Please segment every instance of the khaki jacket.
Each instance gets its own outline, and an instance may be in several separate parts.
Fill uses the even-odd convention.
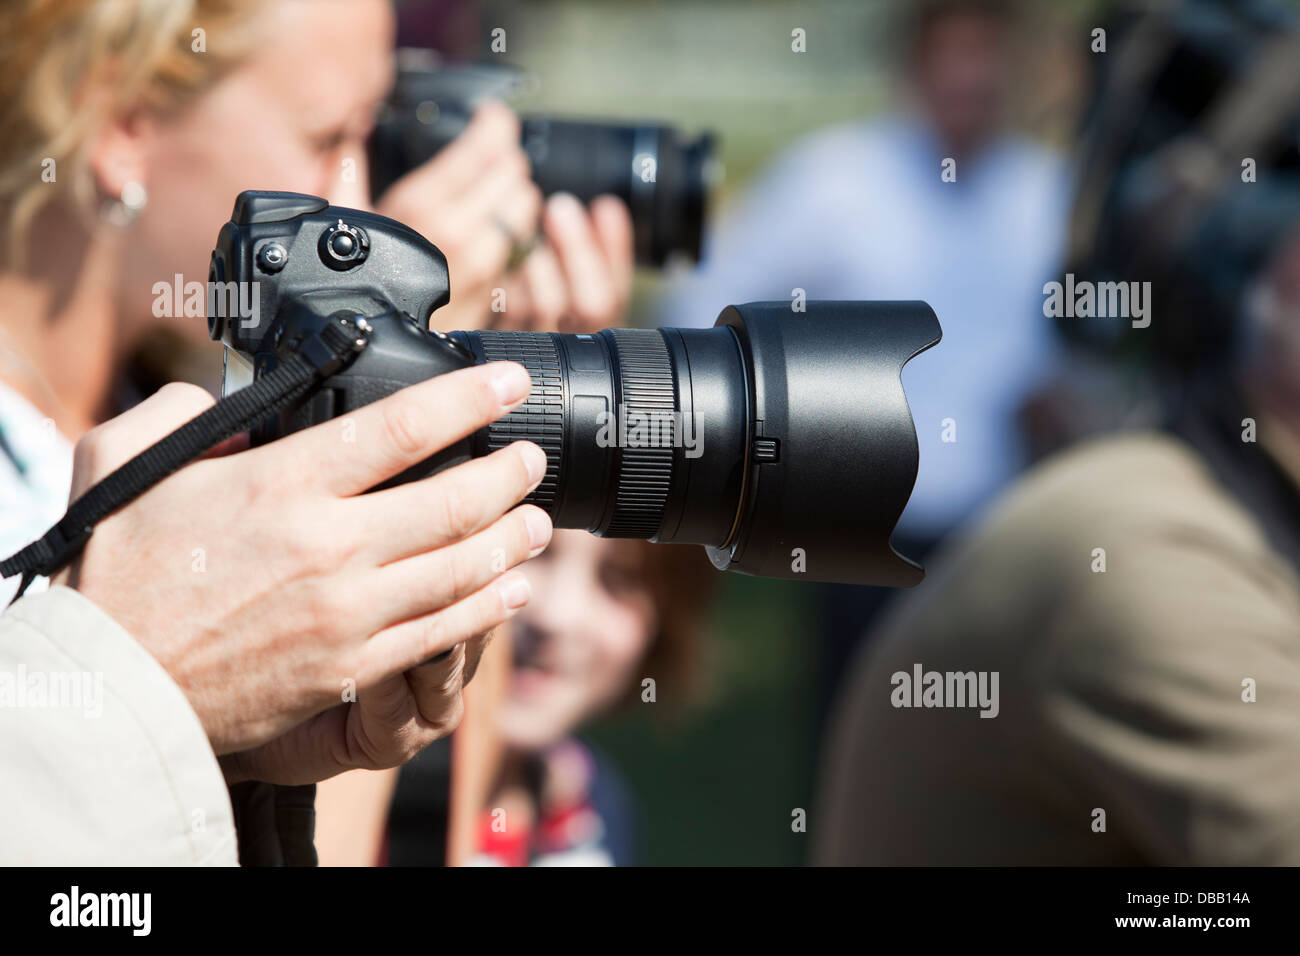
[[[821,804],[810,824],[817,862],[877,864],[1300,864],[1300,583],[1292,566],[1270,547],[1256,519],[1222,489],[1188,445],[1160,433],[1145,433],[1097,441],[1035,470],[972,533],[949,549],[922,585],[895,606],[848,676],[824,760]],[[920,665],[920,673],[998,675],[997,716],[981,718],[979,706],[953,706],[965,681],[948,681],[930,697],[949,706],[899,706]],[[1290,450],[1274,454],[1285,466]]]
[[[49,591],[24,597],[0,616],[0,865],[236,865],[236,841],[230,801],[223,776],[199,720],[184,695],[160,665],[109,616],[74,590],[54,586]]]

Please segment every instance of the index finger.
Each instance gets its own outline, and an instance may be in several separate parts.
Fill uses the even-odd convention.
[[[616,295],[609,269],[586,210],[573,195],[565,193],[556,193],[548,201],[545,217],[546,233],[558,256],[571,294],[571,307],[575,317],[582,323],[600,326],[608,321],[615,309]]]
[[[257,458],[256,466],[303,476],[306,482],[340,497],[360,494],[492,422],[522,402],[531,391],[531,378],[523,366],[513,362],[494,362],[432,377],[338,418],[317,425],[246,453]]]
[[[634,271],[635,245],[633,224],[626,204],[619,198],[603,194],[592,201],[589,208],[596,236],[608,263],[616,295],[621,303],[627,300],[632,286]]]

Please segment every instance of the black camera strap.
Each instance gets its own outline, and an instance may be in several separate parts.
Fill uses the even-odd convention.
[[[39,539],[0,562],[0,579],[21,573],[21,582],[13,601],[20,597],[37,576],[51,576],[81,552],[98,522],[217,445],[296,402],[324,380],[348,364],[368,343],[369,328],[350,317],[340,315],[303,343],[276,368],[247,387],[225,397],[215,405],[119,467],[80,496],[60,520]]]

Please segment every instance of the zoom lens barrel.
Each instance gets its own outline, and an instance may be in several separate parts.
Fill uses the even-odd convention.
[[[723,544],[736,520],[741,483],[736,465],[745,457],[746,408],[740,350],[729,329],[713,334],[695,330],[608,329],[596,334],[577,334],[483,331],[451,333],[481,361],[511,360],[526,365],[534,382],[528,401],[475,436],[474,455],[486,454],[519,439],[533,440],[548,454],[547,474],[528,500],[549,512],[558,527],[584,529],[603,536]],[[710,407],[696,408],[691,373],[712,383]],[[697,340],[689,355],[687,339]]]
[[[718,176],[715,137],[707,133],[689,141],[672,127],[661,125],[626,125],[526,116],[522,125],[522,143],[532,162],[534,180],[545,195],[568,191],[586,203],[603,194],[616,195],[628,205],[633,220],[636,261],[650,265],[663,265],[674,252],[699,259],[708,192]]]
[[[760,303],[728,308],[713,329],[609,329],[593,334],[480,331],[450,333],[479,362],[511,360],[528,367],[534,386],[527,402],[474,436],[471,455],[483,455],[521,439],[533,440],[547,452],[547,474],[528,500],[547,511],[557,527],[583,529],[602,536],[703,544],[716,566],[774,577],[910,586],[924,575],[919,566],[893,551],[889,538],[911,492],[918,462],[915,432],[900,381],[901,365],[939,339],[939,325],[928,305],[918,302],[816,302],[797,315],[784,303]]]

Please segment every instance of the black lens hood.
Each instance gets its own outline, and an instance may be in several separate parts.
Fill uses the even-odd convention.
[[[794,311],[789,303],[754,303],[726,308],[715,324],[734,328],[751,377],[747,384],[754,425],[746,462],[747,483],[733,540],[723,547],[707,549],[715,566],[758,576],[903,587],[913,587],[925,577],[923,568],[894,550],[889,540],[913,489],[918,463],[918,440],[900,378],[904,363],[941,340],[941,329],[932,308],[922,301],[808,301],[804,311]]]

